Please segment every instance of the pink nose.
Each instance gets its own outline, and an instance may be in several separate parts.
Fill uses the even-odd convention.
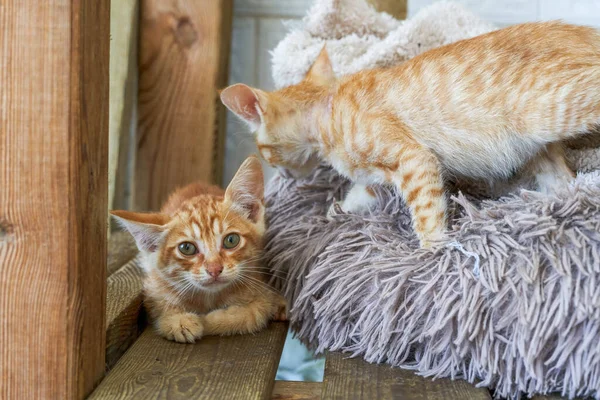
[[[209,275],[210,275],[215,278],[219,276],[223,270],[223,266],[221,264],[217,263],[207,263],[205,267]]]

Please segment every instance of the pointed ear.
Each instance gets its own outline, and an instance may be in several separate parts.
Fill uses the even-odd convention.
[[[321,85],[329,85],[335,81],[335,76],[328,53],[324,45],[316,60],[311,67],[307,75],[307,79],[309,79],[314,82]]]
[[[261,120],[261,116],[266,110],[267,97],[265,93],[257,89],[255,89],[243,84],[236,84],[223,89],[220,93],[221,100],[226,107],[247,123],[254,131],[260,126]]]
[[[110,212],[116,219],[122,227],[129,231],[134,238],[138,247],[142,251],[153,252],[157,250],[165,236],[167,231],[165,226],[169,221],[169,217],[163,214],[155,213],[138,213],[120,210],[115,210]]]
[[[264,182],[262,166],[259,160],[256,156],[249,156],[240,167],[226,190],[225,199],[235,211],[246,217],[256,224],[263,215],[264,189]]]

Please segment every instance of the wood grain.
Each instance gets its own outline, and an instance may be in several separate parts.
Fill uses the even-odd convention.
[[[367,0],[379,11],[385,12],[398,19],[405,19],[407,14],[407,0]]]
[[[485,388],[476,388],[465,381],[452,381],[448,379],[431,380],[418,376],[412,372],[387,366],[368,363],[361,358],[349,358],[343,353],[333,352],[327,354],[325,368],[322,395],[322,399],[363,399],[367,400],[376,399],[431,400],[443,399],[448,400],[487,400],[492,399]]]
[[[122,358],[92,394],[90,399],[140,399],[144,400],[163,399],[175,400],[180,399],[269,399],[272,391],[276,372],[287,331],[287,323],[271,323],[268,328],[254,335],[243,335],[227,337],[206,337],[194,344],[181,344],[168,341],[159,337],[149,327]]]
[[[0,7],[0,181],[0,358],[0,399],[81,399],[92,390],[104,372],[106,271],[109,50],[109,0],[81,1],[60,0],[49,2],[29,0],[4,0]]]
[[[140,263],[140,257],[138,256],[124,265],[108,278],[107,285],[106,358],[107,369],[112,368],[124,353],[130,347],[140,334],[140,328],[143,298],[143,273]]]
[[[221,183],[223,154],[225,110],[218,100],[217,90],[227,85],[227,77],[232,15],[232,0],[142,0],[140,11],[140,43],[138,109],[139,113],[137,155],[135,173],[134,208],[140,210],[151,210],[158,209],[174,189],[196,180],[215,183]]]
[[[135,258],[138,253],[138,249],[134,239],[128,231],[114,231],[108,241],[107,276],[111,275],[130,261]]]
[[[275,383],[272,394],[272,400],[321,400],[321,394],[322,382],[308,382],[286,381],[275,381]]]

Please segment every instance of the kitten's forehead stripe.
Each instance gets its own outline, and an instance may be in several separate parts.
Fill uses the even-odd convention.
[[[192,226],[195,238],[198,239],[200,238],[200,228],[197,223],[193,222],[192,221]]]

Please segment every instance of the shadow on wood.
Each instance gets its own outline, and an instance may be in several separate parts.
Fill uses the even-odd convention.
[[[377,399],[430,400],[490,400],[491,398],[487,389],[483,388],[477,388],[465,381],[460,380],[438,379],[434,380],[418,376],[414,372],[388,366],[368,363],[361,358],[349,358],[346,354],[335,352],[327,353],[322,395],[322,399],[362,399],[366,400]]]

